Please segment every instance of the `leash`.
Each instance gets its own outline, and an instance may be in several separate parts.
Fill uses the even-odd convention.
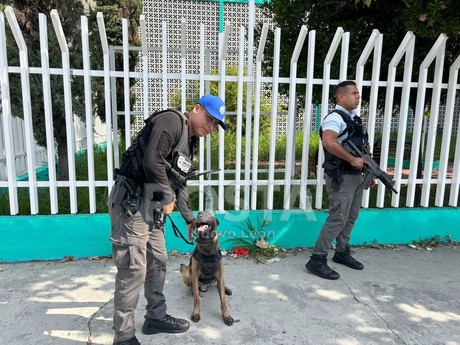
[[[174,233],[176,237],[181,238],[185,242],[188,244],[192,245],[195,243],[192,241],[187,240],[176,225],[173,221],[169,214],[167,216],[171,222]]]

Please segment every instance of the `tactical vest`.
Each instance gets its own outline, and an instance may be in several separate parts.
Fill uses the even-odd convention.
[[[216,253],[211,255],[206,255],[202,253],[195,249],[192,254],[192,255],[199,263],[201,270],[201,275],[198,280],[204,284],[210,284],[214,278],[214,274],[219,266],[220,262],[222,258],[222,253],[220,250]]]
[[[359,116],[355,116],[353,120],[343,110],[336,109],[325,115],[327,116],[332,113],[336,113],[340,115],[345,123],[347,127],[340,134],[339,132],[338,138],[348,133],[348,140],[350,140],[362,151],[367,147],[368,143],[368,135],[362,124],[362,120]],[[340,167],[346,170],[352,171],[355,170],[349,163],[335,156],[330,153],[323,147],[325,156],[324,167],[329,167],[333,166]],[[323,133],[322,128],[320,128],[320,137],[322,140],[322,135]]]
[[[122,164],[119,173],[133,180],[139,184],[142,184],[147,181],[143,167],[143,159],[153,126],[154,126],[156,121],[161,117],[160,115],[167,113],[173,113],[180,117],[182,124],[182,133],[180,139],[175,146],[172,151],[171,157],[174,158],[177,153],[185,151],[189,143],[188,132],[188,120],[184,114],[173,109],[168,109],[153,113],[150,117],[145,120],[145,125],[141,130],[134,141],[124,154],[123,153]],[[167,175],[170,180],[176,177],[178,173],[172,165],[167,171]]]

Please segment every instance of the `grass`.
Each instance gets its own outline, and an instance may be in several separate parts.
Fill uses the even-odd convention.
[[[107,180],[107,161],[105,149],[96,146],[94,147],[95,175],[95,181]],[[70,194],[68,187],[57,187],[57,194],[58,206],[59,208],[58,213],[63,214],[71,214]],[[90,200],[88,187],[77,187],[77,199],[78,203],[77,208],[79,214],[90,214]],[[48,187],[38,187],[37,191],[39,203],[39,214],[51,214],[50,191]],[[87,154],[83,153],[76,156],[75,160],[76,172],[76,181],[86,181],[88,178],[88,171]],[[104,213],[108,212],[107,204],[108,200],[108,189],[105,187],[95,187],[96,213]],[[30,215],[30,198],[28,188],[18,187],[18,206],[20,215]],[[10,213],[8,193],[0,193],[0,215],[9,215]]]
[[[442,139],[442,131],[437,133],[433,157],[434,160],[439,160],[441,155]],[[452,162],[454,160],[455,156],[456,137],[452,136],[449,149],[449,156],[448,160]],[[390,132],[390,140],[395,142],[398,138],[398,132]],[[405,138],[406,142],[412,142],[412,133],[407,133]],[[382,137],[381,133],[376,133],[375,138],[375,142],[382,139],[380,138]],[[425,140],[425,148],[427,143],[427,140]],[[425,159],[425,157],[422,158]]]

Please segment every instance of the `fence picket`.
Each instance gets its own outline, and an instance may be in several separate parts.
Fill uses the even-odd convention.
[[[425,102],[427,82],[428,72],[429,67],[435,58],[437,58],[441,52],[442,60],[444,55],[443,51],[447,38],[444,34],[440,35],[425,59],[420,66],[418,87],[416,108],[414,116],[415,118],[413,134],[414,132],[415,134],[412,139],[412,143],[410,169],[406,202],[406,206],[410,207],[414,206],[416,188],[418,183],[423,182],[417,180],[417,168],[419,161],[419,157],[421,141],[421,136],[416,134],[422,133],[422,127],[425,115]],[[421,202],[421,206],[427,206],[427,202],[428,194],[424,194],[423,200]],[[430,173],[429,177],[431,178],[431,168],[429,168]],[[424,183],[430,183],[426,179]],[[424,187],[429,187],[429,185]]]
[[[283,209],[289,209],[291,202],[291,180],[295,171],[295,142],[296,138],[295,131],[295,126],[297,110],[296,97],[290,97],[289,100],[286,137],[287,135],[286,146],[285,180],[284,201]],[[308,30],[306,26],[302,25],[291,59],[290,72],[289,95],[296,95],[297,64]]]
[[[205,70],[206,66],[205,39],[205,27],[202,22],[200,25],[200,32],[199,39],[200,45],[199,68],[199,97],[203,96],[205,92],[205,82],[204,77],[206,72]],[[199,140],[199,167],[200,171],[204,171],[204,154],[205,140],[202,136]],[[207,165],[206,170],[211,170],[210,147],[210,140],[209,136],[206,138],[207,142]],[[204,183],[205,176],[201,175],[199,178],[199,186],[198,191],[200,196],[203,196],[204,194]],[[200,210],[204,209],[204,198],[200,197],[199,200],[199,208]],[[210,181],[211,180],[211,176],[206,176],[207,180]]]
[[[90,209],[90,213],[95,213],[96,211],[95,175],[94,158],[94,142],[92,104],[91,84],[90,73],[90,63],[88,21],[86,16],[81,16],[81,28],[82,36],[83,58],[84,81],[85,97],[86,128],[86,144],[88,168],[89,195]]]
[[[349,41],[343,39],[345,35],[344,30],[340,27],[337,29],[323,64],[323,79],[322,90],[321,113],[321,122],[328,113],[329,105],[329,90],[331,83],[330,76],[331,64],[340,43],[342,42],[342,53],[346,52]],[[324,154],[321,140],[319,146],[317,173],[317,181],[316,186],[317,190],[315,202],[315,206],[318,210],[322,208],[322,199],[324,180],[322,165],[324,160]],[[341,66],[340,73],[343,78],[345,76],[343,70],[346,66],[342,57],[341,59]]]
[[[276,148],[277,126],[278,100],[279,78],[280,55],[279,53],[281,41],[281,29],[276,27],[275,32],[274,46],[273,57],[274,55],[273,64],[273,72],[272,95],[271,127],[270,134],[269,168],[268,186],[267,191],[268,196],[267,201],[267,209],[272,210],[274,206],[274,176],[275,170]]]
[[[57,182],[55,151],[52,109],[51,94],[51,84],[49,60],[48,38],[47,27],[47,17],[43,14],[39,14],[40,38],[41,62],[43,71],[42,76],[44,107],[46,130],[48,171],[51,214],[58,214],[58,209]]]
[[[0,45],[0,78],[1,86],[2,108],[2,120],[4,139],[4,145],[5,151],[4,155],[6,163],[6,167],[8,183],[7,182],[9,200],[10,212],[11,215],[15,215],[19,212],[18,201],[16,175],[16,168],[13,141],[12,132],[13,134],[11,107],[9,87],[8,65],[6,43],[5,24],[4,14],[0,12],[0,42],[5,42],[5,43]]]
[[[69,50],[60,20],[59,16],[56,10],[51,10],[51,17],[53,25],[59,44],[61,50],[63,73],[64,96],[66,127],[68,162],[69,187],[70,199],[70,210],[72,214],[77,213],[76,175],[75,164],[75,128],[73,122],[72,97],[71,92],[71,76],[72,70],[70,67],[70,63]]]
[[[37,183],[35,171],[35,145],[33,133],[30,89],[29,76],[29,72],[28,51],[17,20],[11,7],[8,7],[5,11],[8,21],[13,33],[19,51],[21,72],[20,71],[23,108],[23,113],[25,136],[24,141],[26,145],[26,158],[28,175],[28,183],[30,202],[31,214],[38,214],[38,206]]]
[[[421,200],[421,205],[425,207],[429,206],[429,200],[434,157],[435,143],[437,133],[441,92],[442,77],[445,60],[445,49],[447,37],[444,34],[443,40],[436,55],[435,66],[433,85],[433,90],[431,98],[431,107],[429,119],[429,124],[427,140],[427,144],[425,152],[423,186]]]
[[[315,59],[314,59],[316,35],[316,30],[309,31],[309,37],[307,63],[306,88],[305,103],[304,111],[303,140],[301,172],[301,181],[299,195],[299,209],[311,209],[311,204],[312,200],[307,200],[307,181],[309,178],[309,159],[315,159],[314,155],[310,156],[310,144],[312,109],[313,105],[312,101],[313,91],[314,63]]]
[[[114,152],[118,152],[118,145],[112,143],[117,143],[114,137],[115,131],[112,130],[112,124],[111,91],[110,68],[110,52],[108,44],[103,15],[100,11],[97,14],[97,21],[103,56],[104,80],[105,109],[106,127],[106,136],[107,158],[107,173],[108,179],[107,183],[109,191],[113,183],[114,177]],[[115,159],[119,159],[117,155]]]
[[[259,136],[260,118],[261,114],[260,107],[262,88],[261,77],[262,79],[262,67],[263,53],[265,46],[267,36],[268,32],[268,24],[264,22],[258,48],[256,59],[255,91],[254,120],[254,142],[257,143],[259,142]],[[258,176],[259,154],[258,149],[260,145],[253,145],[253,166],[251,192],[251,209],[253,210],[257,209],[257,186],[259,177]]]
[[[449,73],[449,80],[447,94],[447,99],[444,124],[443,129],[439,171],[438,176],[438,180],[435,199],[435,205],[441,208],[444,204],[444,198],[447,175],[447,171],[451,138],[452,132],[452,127],[454,115],[455,97],[456,92],[455,85],[458,79],[458,71],[460,67],[460,55],[454,62],[450,68]],[[452,191],[454,188],[452,180]],[[457,205],[449,205],[453,207]]]

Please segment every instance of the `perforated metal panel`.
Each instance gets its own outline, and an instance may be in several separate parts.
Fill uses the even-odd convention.
[[[144,0],[144,13],[146,21],[146,25],[148,46],[156,48],[155,51],[150,52],[148,60],[149,72],[161,73],[163,61],[161,49],[163,32],[163,21],[167,25],[168,73],[181,73],[181,54],[182,36],[181,21],[183,17],[186,21],[186,73],[197,74],[199,70],[200,24],[203,23],[205,28],[205,46],[209,53],[211,65],[209,66],[210,70],[217,70],[217,56],[219,29],[219,2],[200,1],[162,0]],[[248,4],[239,2],[225,2],[224,7],[224,20],[231,23],[229,44],[228,63],[236,65],[237,61],[238,40],[240,27],[243,26],[247,29],[249,23]],[[150,112],[163,108],[163,100],[162,82],[158,79],[149,79],[149,97],[148,104]],[[171,103],[171,95],[175,92],[180,92],[180,80],[168,80],[168,106],[176,106]],[[197,93],[198,82],[187,81],[186,86],[187,97],[191,97]],[[255,6],[255,22],[271,22],[270,18],[264,17],[259,6]],[[133,125],[138,131],[143,125],[143,116],[139,115]],[[142,95],[142,83],[137,83],[132,92]],[[143,112],[143,103],[140,99],[134,106],[135,111]]]

